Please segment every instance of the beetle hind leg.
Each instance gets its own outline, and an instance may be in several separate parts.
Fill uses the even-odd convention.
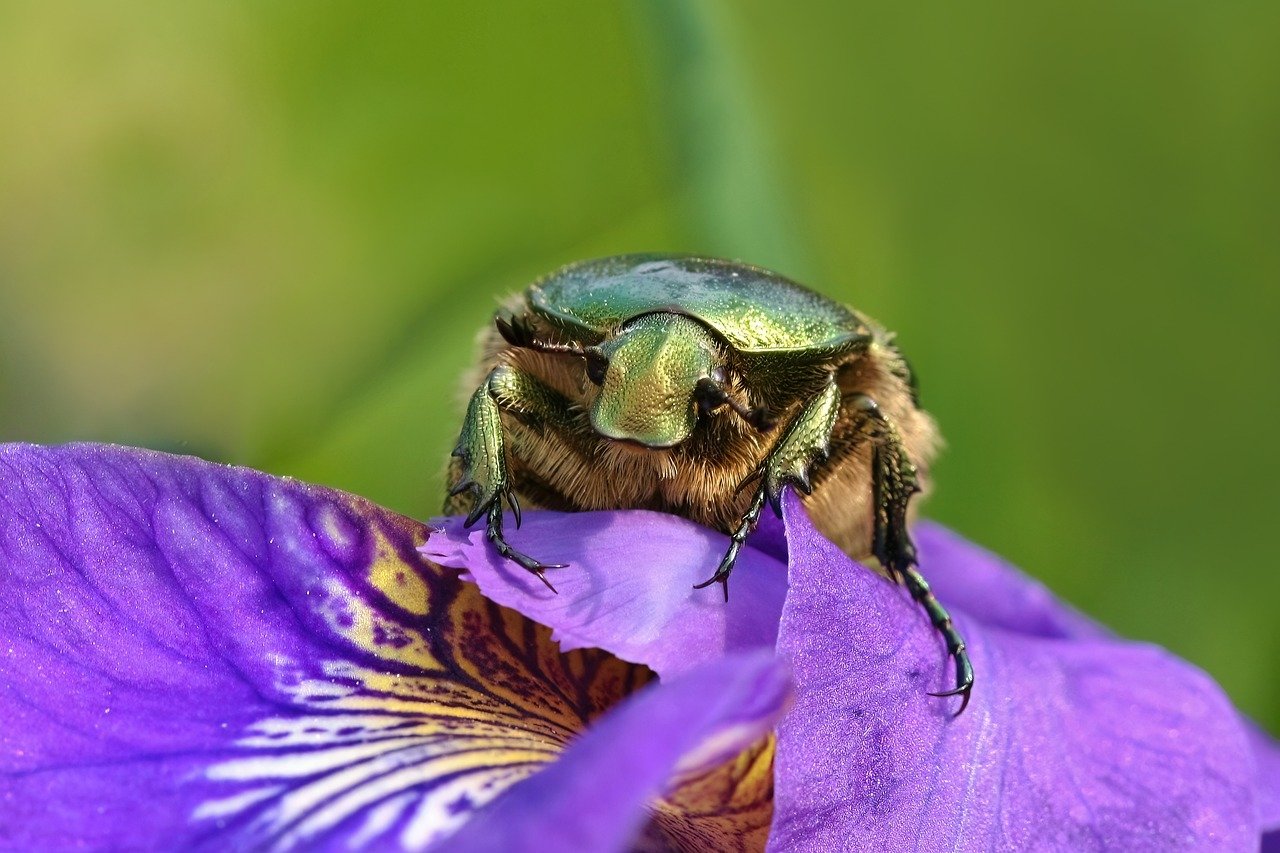
[[[974,681],[974,671],[966,650],[965,642],[954,626],[950,615],[933,594],[928,583],[916,568],[912,566],[902,571],[903,582],[913,598],[926,612],[933,627],[945,639],[948,655],[955,661],[956,686],[950,690],[929,693],[935,697],[961,696],[961,703],[956,715],[963,713],[969,701]]]
[[[895,581],[904,585],[912,597],[925,611],[933,628],[944,640],[948,655],[955,665],[955,687],[950,690],[929,694],[936,697],[961,696],[961,703],[957,715],[967,707],[974,682],[974,671],[963,639],[955,627],[950,615],[933,593],[928,583],[916,567],[917,556],[907,528],[907,510],[911,497],[919,491],[916,469],[908,457],[897,429],[870,397],[861,394],[851,397],[850,404],[863,415],[863,422],[873,442],[871,459],[872,493],[874,513],[872,553]]]

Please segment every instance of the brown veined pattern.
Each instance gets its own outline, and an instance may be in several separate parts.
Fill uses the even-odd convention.
[[[656,849],[732,851],[738,853],[763,850],[767,840],[773,812],[773,763],[777,740],[771,735],[745,750],[734,759],[707,772],[681,779],[676,788],[653,804],[654,819],[646,830],[646,840]]]
[[[654,679],[651,671],[595,649],[561,654],[546,628],[483,598],[477,588],[417,554],[428,533],[427,527],[350,497],[345,508],[329,502],[308,514],[314,532],[321,537],[355,529],[362,531],[361,558],[327,577],[325,594],[311,603],[338,647],[352,652],[324,662],[318,675],[312,662],[278,661],[277,687],[291,703],[290,712],[258,721],[237,740],[238,754],[209,768],[207,778],[227,784],[227,795],[201,805],[196,820],[241,824],[239,832],[257,847],[285,850],[304,846],[341,824],[358,824],[350,839],[360,844],[391,840],[417,850],[451,833],[494,797],[556,758],[573,737],[620,701]],[[646,845],[675,850],[763,850],[772,808],[771,738],[722,766],[687,779],[652,806],[654,819],[646,834]]]

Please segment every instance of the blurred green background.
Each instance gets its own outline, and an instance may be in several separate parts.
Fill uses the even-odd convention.
[[[179,450],[342,486],[419,517],[438,509],[442,464],[460,419],[458,377],[497,298],[567,260],[633,250],[699,251],[770,265],[866,311],[898,331],[949,442],[928,513],[1025,566],[1065,597],[1125,634],[1160,642],[1212,672],[1245,710],[1280,732],[1280,574],[1269,537],[1276,513],[1280,271],[1280,3],[813,4],[636,2],[587,4],[143,3],[0,3],[0,432],[2,440],[107,440]]]

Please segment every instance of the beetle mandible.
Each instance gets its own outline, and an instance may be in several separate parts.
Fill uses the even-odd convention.
[[[717,569],[699,588],[719,582],[725,592],[736,558],[767,502],[779,513],[783,487],[798,489],[814,525],[854,559],[872,558],[923,607],[955,663],[955,687],[937,696],[961,695],[963,712],[975,677],[964,642],[916,566],[916,553],[907,526],[911,499],[922,490],[940,439],[932,418],[920,408],[913,374],[890,333],[867,317],[768,270],[731,261],[686,256],[630,255],[573,263],[541,279],[506,303],[482,338],[479,385],[469,403],[449,472],[453,485],[444,511],[467,514],[468,527],[485,517],[488,539],[502,556],[538,576],[552,591],[544,563],[511,547],[503,533],[503,500],[520,523],[520,499],[544,509],[580,510],[642,508],[669,512],[728,533],[731,541]]]

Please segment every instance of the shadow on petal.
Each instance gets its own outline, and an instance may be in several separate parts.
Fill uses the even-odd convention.
[[[774,647],[786,586],[785,564],[751,545],[743,550],[731,581],[732,593],[727,606],[719,588],[695,590],[692,586],[710,576],[727,546],[729,538],[676,516],[644,511],[568,513],[550,512],[528,513],[519,532],[508,522],[509,538],[515,547],[549,562],[570,564],[552,575],[558,594],[549,591],[529,573],[501,558],[487,542],[482,529],[465,530],[458,518],[440,519],[422,554],[444,565],[464,569],[488,597],[554,629],[554,638],[566,649],[592,647],[604,649],[625,660],[646,665],[663,677],[672,676],[729,653]],[[767,532],[763,541],[776,552],[776,543]]]
[[[1143,850],[1249,848],[1258,843],[1251,755],[1235,711],[1214,683],[1196,669],[1155,647],[1102,638],[1073,641],[1036,636],[986,624],[955,606],[952,611],[971,649],[978,678],[968,711],[954,718],[955,702],[925,695],[946,686],[950,671],[941,643],[904,591],[854,563],[814,532],[797,500],[789,496],[786,507],[791,554],[791,588],[780,628],[779,653],[793,665],[797,703],[779,725],[773,849],[792,851],[845,849],[999,849]]]
[[[696,776],[724,762],[767,734],[787,701],[787,677],[770,652],[757,652],[747,655],[733,655],[695,669],[662,685],[654,685],[625,702],[572,744],[558,760],[535,777],[511,788],[485,811],[437,848],[442,851],[583,851],[627,849],[651,813],[645,806],[665,789],[674,773]],[[754,814],[764,818],[751,827],[741,806],[722,824],[707,819],[717,812],[728,812],[724,802],[704,802],[700,820],[679,820],[692,802],[687,793],[681,809],[660,807],[648,832],[652,841],[666,849],[699,850],[735,850],[754,829],[757,848],[763,844],[768,815],[767,800],[754,802]]]

